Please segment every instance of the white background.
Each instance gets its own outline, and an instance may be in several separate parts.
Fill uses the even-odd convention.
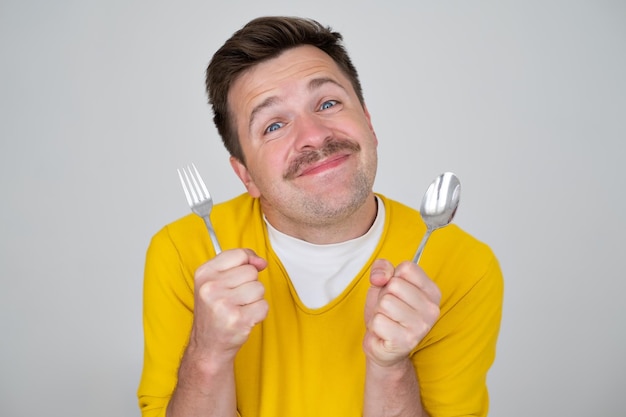
[[[162,225],[188,213],[175,168],[194,161],[219,202],[242,192],[213,126],[203,87],[204,70],[212,53],[236,30],[251,18],[269,14],[311,16],[341,32],[359,70],[379,141],[380,166],[375,190],[417,208],[427,184],[443,170],[456,171],[465,187],[456,222],[492,247],[500,258],[506,281],[505,308],[496,362],[489,376],[493,416],[624,416],[626,380],[625,217],[626,63],[626,4],[622,1],[483,1],[415,2],[321,0],[300,5],[291,0],[198,2],[186,1],[59,0],[55,1],[1,0],[0,9],[0,416],[139,416],[135,394],[141,370],[142,352],[141,301],[144,254],[150,238]]]

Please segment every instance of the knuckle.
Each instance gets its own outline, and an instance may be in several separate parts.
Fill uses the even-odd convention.
[[[392,294],[396,294],[400,291],[403,284],[403,279],[397,276],[393,276],[389,281],[386,286],[387,292],[387,294],[391,293]]]
[[[210,301],[213,297],[214,290],[214,286],[210,282],[206,282],[198,287],[198,290],[197,290],[199,298],[205,301],[206,302]]]
[[[264,319],[267,315],[269,311],[269,306],[266,300],[261,300],[261,302],[259,302],[258,309],[258,318],[257,323]]]
[[[259,298],[263,298],[265,294],[265,286],[260,282],[255,280],[254,285],[255,283],[254,288],[256,290],[256,294],[255,295]]]
[[[438,306],[440,304],[442,297],[442,293],[440,289],[437,285],[434,285],[434,300]]]
[[[258,277],[258,271],[253,265],[249,264],[244,264],[246,265],[242,265],[238,268],[237,273],[242,275],[245,281],[252,281],[257,279]]]
[[[379,310],[381,313],[388,314],[391,312],[397,299],[394,295],[390,293],[387,293],[382,295],[379,301]]]
[[[238,309],[231,303],[227,300],[222,298],[223,299],[217,299],[212,302],[211,308],[217,316],[225,320],[225,322],[230,324],[235,323],[238,321],[240,315]]]
[[[382,318],[382,317],[379,312],[378,314],[374,314],[371,318],[368,327],[370,329],[376,329],[381,326],[380,325]]]
[[[431,319],[430,321],[433,323],[439,317],[440,313],[440,309],[438,305],[436,304],[430,304],[426,314],[427,317]]]
[[[246,275],[246,276],[251,275],[256,275],[257,271],[255,267],[252,265],[247,263],[245,264],[244,264],[239,267],[240,271],[239,272]]]

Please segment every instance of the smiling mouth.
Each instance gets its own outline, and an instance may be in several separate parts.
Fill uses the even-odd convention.
[[[342,153],[321,161],[321,162],[309,166],[300,172],[298,176],[312,175],[317,173],[334,167],[339,165],[351,155]]]
[[[321,148],[314,150],[309,150],[305,151],[292,161],[283,177],[287,180],[306,175],[311,175],[342,164],[351,154],[361,151],[361,147],[358,143],[347,140],[333,140],[326,141]]]

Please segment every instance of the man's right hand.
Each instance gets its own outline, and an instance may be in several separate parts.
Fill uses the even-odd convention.
[[[195,273],[195,295],[194,320],[191,332],[189,347],[193,349],[197,355],[212,362],[232,361],[243,343],[247,340],[251,331],[255,325],[265,319],[268,311],[268,305],[264,297],[265,290],[263,284],[258,281],[258,273],[267,267],[267,261],[259,257],[251,249],[235,249],[225,251],[199,267]]]
[[[236,416],[236,394],[234,370],[234,359],[240,348],[247,339],[254,326],[267,317],[268,305],[264,298],[265,288],[258,279],[258,273],[267,267],[267,262],[248,249],[235,249],[223,252],[201,266],[196,270],[194,280],[194,318],[189,342],[179,368],[177,386],[167,407],[166,413],[168,417],[196,415],[219,416]]]

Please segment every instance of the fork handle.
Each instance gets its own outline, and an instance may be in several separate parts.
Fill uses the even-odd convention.
[[[203,218],[208,230],[211,241],[215,251],[216,255],[220,253],[221,253],[221,247],[219,243],[211,222],[209,217],[208,216],[204,216]]]

